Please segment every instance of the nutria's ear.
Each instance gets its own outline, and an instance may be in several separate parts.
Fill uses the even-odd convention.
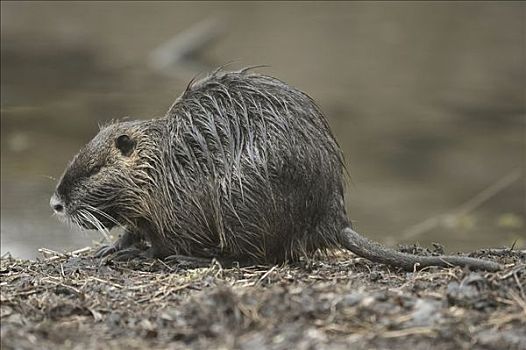
[[[116,147],[120,150],[121,154],[125,156],[130,156],[133,152],[135,148],[135,141],[131,139],[128,135],[124,134],[116,138],[115,143]]]

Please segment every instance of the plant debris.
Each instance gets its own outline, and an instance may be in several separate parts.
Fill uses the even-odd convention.
[[[41,250],[44,258],[34,261],[2,257],[0,269],[1,301],[1,349],[122,349],[166,349],[260,349],[345,349],[352,348],[473,349],[526,349],[526,256],[522,250],[477,251],[476,256],[492,259],[506,266],[497,274],[458,268],[429,268],[409,273],[372,263],[346,252],[338,252],[331,256],[287,265],[224,268],[215,262],[208,268],[188,269],[158,260],[135,260],[124,262],[93,259],[91,247],[67,254]]]

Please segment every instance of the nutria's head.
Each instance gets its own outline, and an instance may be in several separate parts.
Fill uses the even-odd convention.
[[[131,214],[130,210],[137,208],[140,201],[141,191],[146,191],[151,166],[150,162],[154,157],[156,146],[152,141],[151,135],[156,129],[152,121],[143,122],[139,121],[131,122],[117,122],[103,127],[97,135],[86,145],[79,152],[68,165],[50,201],[50,205],[59,217],[88,229],[109,229],[118,224],[123,225],[130,223]]]

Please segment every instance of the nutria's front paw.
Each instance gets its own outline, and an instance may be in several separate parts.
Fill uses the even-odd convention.
[[[133,247],[132,248],[128,248],[116,251],[107,258],[108,260],[117,261],[123,262],[128,261],[135,259],[148,259],[147,251]]]
[[[110,262],[127,262],[138,259],[141,260],[149,260],[149,258],[146,251],[144,250],[132,247],[133,248],[129,248],[113,251],[110,249],[108,249],[109,253],[106,255],[101,258],[100,263],[102,265],[108,264]]]
[[[117,247],[113,244],[109,245],[104,245],[99,248],[94,254],[94,258],[102,258],[117,252]]]
[[[131,233],[130,231],[126,231],[119,239],[112,244],[102,246],[95,252],[94,257],[97,258],[103,258],[121,251],[126,250],[133,247],[136,248],[141,248],[135,246],[140,246],[142,241],[141,239],[141,235]]]

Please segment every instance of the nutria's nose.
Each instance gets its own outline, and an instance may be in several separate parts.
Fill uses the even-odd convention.
[[[58,214],[62,214],[64,211],[64,204],[62,200],[55,194],[51,197],[50,204],[50,205],[54,211],[54,212]]]

